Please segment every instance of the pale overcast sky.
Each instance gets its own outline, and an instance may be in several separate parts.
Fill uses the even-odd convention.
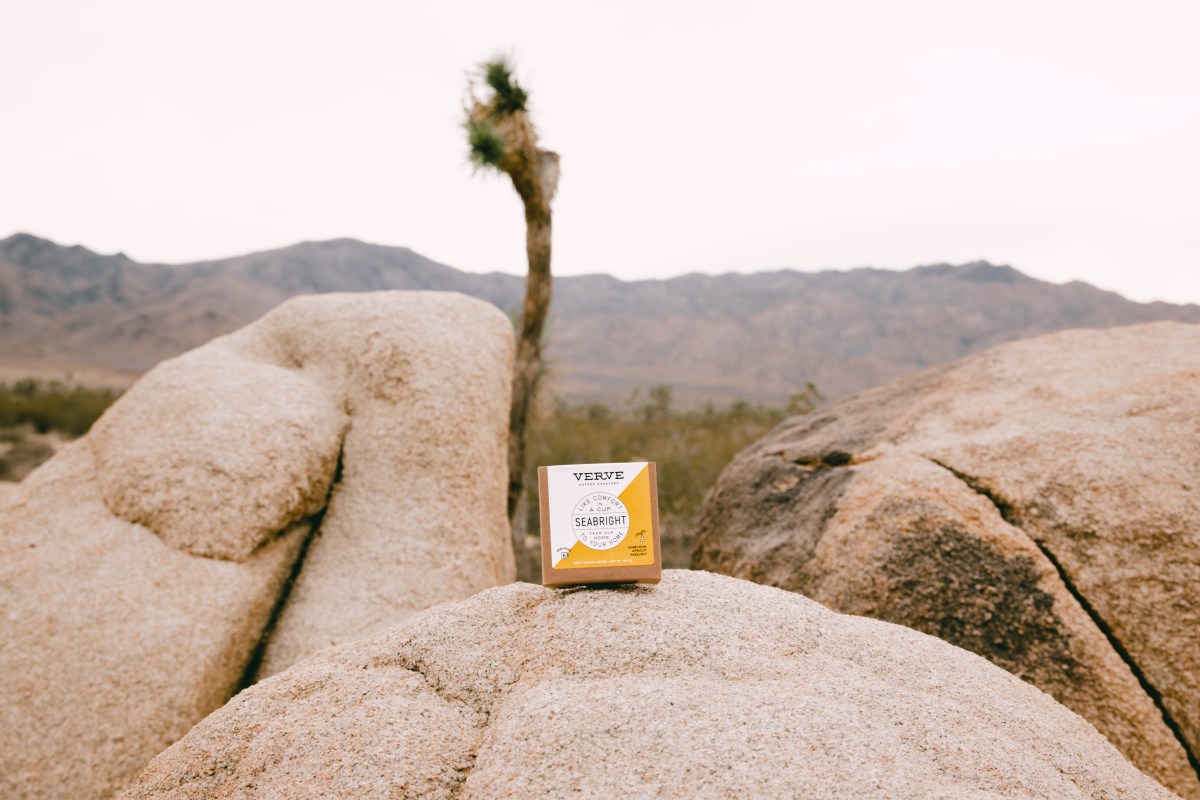
[[[459,123],[466,69],[498,50],[515,52],[544,145],[562,153],[563,177],[555,210],[555,272],[606,272],[629,279],[704,272],[883,267],[989,259],[1055,282],[1081,279],[1139,300],[1200,301],[1200,2],[1074,0],[910,2],[473,2],[125,1],[0,0],[0,237],[20,230],[146,261],[183,262],[342,236],[407,247],[460,269],[525,271],[520,203],[505,180],[471,176]]]

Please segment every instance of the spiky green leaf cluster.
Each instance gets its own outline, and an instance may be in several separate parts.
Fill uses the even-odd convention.
[[[503,138],[487,120],[467,123],[470,161],[478,168],[491,167],[497,167],[505,153],[505,144]]]
[[[517,83],[512,74],[512,68],[507,58],[499,56],[483,64],[482,69],[485,82],[493,90],[494,96],[491,104],[493,111],[497,116],[506,115],[525,110],[528,98],[526,91]]]

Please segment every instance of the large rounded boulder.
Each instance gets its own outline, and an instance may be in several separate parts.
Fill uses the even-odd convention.
[[[326,651],[243,692],[153,761],[125,797],[129,800],[240,798],[503,798],[507,797],[770,798],[986,797],[991,798],[1171,798],[1171,794],[1130,764],[1090,724],[1043,693],[979,657],[919,632],[871,619],[839,615],[799,595],[707,573],[668,570],[661,585],[557,590],[516,583],[431,609],[372,639]]]
[[[723,472],[706,502],[696,541],[693,565],[802,593],[838,611],[871,616],[919,629],[979,654],[1048,692],[1086,718],[1140,767],[1185,797],[1200,798],[1200,415],[1200,326],[1157,323],[1126,328],[1070,331],[997,347],[949,366],[925,371],[785,423],[740,454]]]
[[[29,476],[0,513],[0,798],[108,798],[125,787],[152,758],[247,684],[331,645],[369,636],[421,609],[513,580],[514,566],[506,510],[506,446],[513,338],[510,322],[495,306],[460,295],[428,291],[297,297],[243,329],[156,367],[113,406],[90,431]]]

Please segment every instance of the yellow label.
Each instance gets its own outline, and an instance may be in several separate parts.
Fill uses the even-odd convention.
[[[655,563],[651,493],[648,464],[644,462],[617,464],[556,466],[548,468],[548,489],[550,504],[551,548],[554,569],[563,569],[651,565]]]

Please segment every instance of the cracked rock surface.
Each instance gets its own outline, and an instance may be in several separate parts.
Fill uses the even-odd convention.
[[[866,618],[836,614],[799,595],[709,573],[668,570],[659,586],[553,590],[522,583],[491,589],[464,601],[434,607],[371,639],[326,651],[244,691],[153,761],[125,796],[127,800],[359,798],[811,798],[1171,798],[1170,793],[1130,765],[1092,726],[1045,694],[977,656],[910,629]]]
[[[1000,346],[951,365],[913,375],[786,422],[743,452],[723,472],[706,503],[696,542],[693,565],[805,594],[837,611],[874,617],[914,628],[973,651],[1049,693],[1090,721],[1135,764],[1185,798],[1200,798],[1200,425],[1200,326],[1157,323],[1124,328],[1070,331]]]
[[[461,295],[422,291],[294,298],[251,325],[153,369],[106,413],[87,436],[70,445],[26,479],[0,519],[0,798],[110,798],[132,780],[147,762],[250,681],[332,644],[368,636],[423,608],[513,580],[514,567],[506,510],[506,440],[510,394],[511,324],[496,307]]]

